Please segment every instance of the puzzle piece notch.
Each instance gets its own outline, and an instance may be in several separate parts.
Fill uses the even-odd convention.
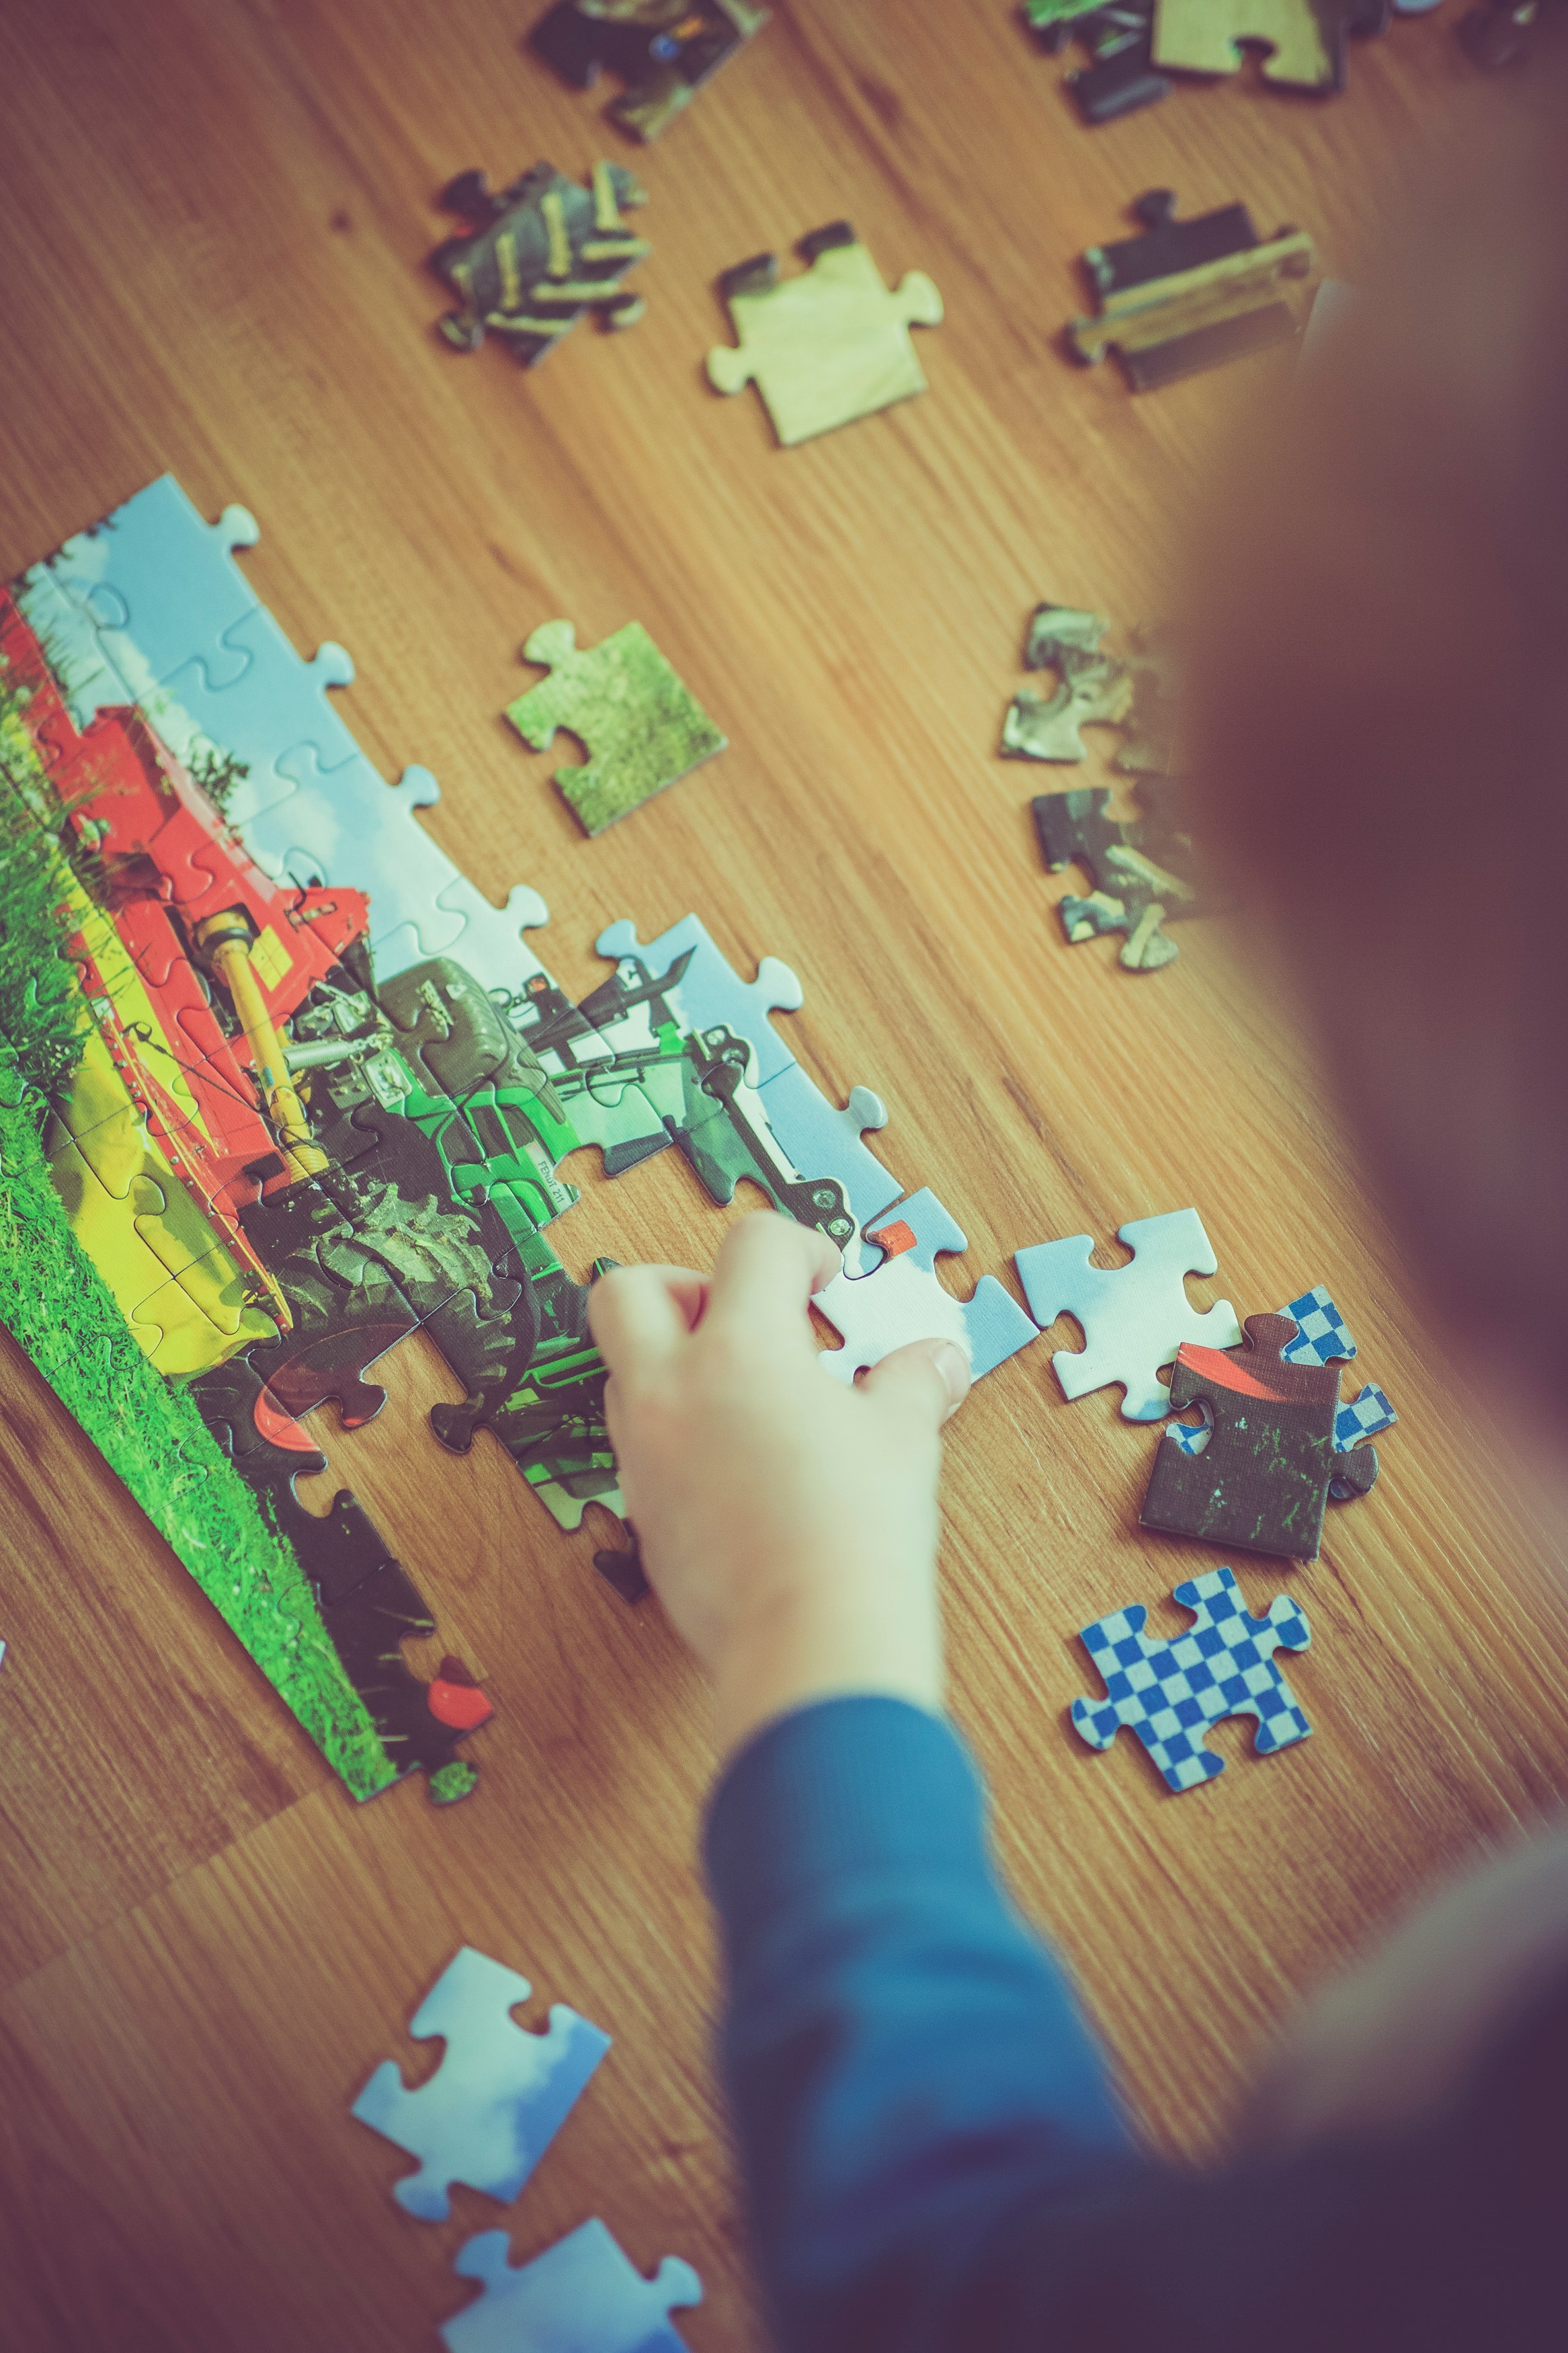
[[[437,201],[468,222],[467,233],[445,239],[428,257],[428,266],[458,298],[460,307],[442,316],[437,329],[449,346],[467,353],[479,349],[489,332],[503,335],[520,364],[531,368],[548,353],[586,311],[592,311],[607,329],[621,331],[637,323],[646,311],[646,301],[623,284],[623,273],[652,250],[646,241],[627,231],[620,208],[638,208],[647,201],[647,191],[628,170],[605,161],[595,164],[586,190],[542,160],[500,192],[491,192],[483,171],[465,171],[447,185]]]
[[[386,2060],[373,2073],[350,2109],[353,2115],[421,2160],[418,2171],[395,2183],[393,2194],[405,2211],[426,2221],[446,2221],[454,2180],[508,2203],[520,2193],[610,2046],[610,2038],[564,2005],[553,2005],[543,2034],[519,2028],[510,2013],[532,1993],[527,1978],[471,1947],[463,1947],[436,1981],[411,2021],[409,2033],[416,2041],[440,2036],[447,2046],[437,2072],[414,2090],[407,2089],[396,2062]]]
[[[1022,14],[1047,54],[1058,54],[1075,39],[1089,56],[1090,63],[1064,75],[1064,82],[1086,123],[1100,125],[1163,99],[1173,86],[1152,65],[1153,15],[1157,0],[1024,0]]]
[[[1337,1481],[1349,1493],[1367,1493],[1379,1473],[1375,1450],[1366,1446],[1336,1455],[1334,1439],[1340,1376],[1336,1366],[1289,1362],[1282,1352],[1298,1329],[1286,1316],[1254,1315],[1245,1322],[1246,1346],[1227,1352],[1184,1344],[1177,1355],[1169,1393],[1170,1408],[1180,1413],[1201,1402],[1212,1427],[1201,1450],[1164,1434],[1156,1449],[1141,1524],[1160,1531],[1302,1560],[1317,1557],[1330,1485]]]
[[[1244,58],[1239,43],[1267,44],[1270,51],[1262,67],[1262,79],[1277,86],[1308,90],[1325,94],[1344,90],[1349,37],[1371,37],[1385,29],[1391,12],[1386,0],[1158,0],[1152,47],[1153,63],[1162,69],[1215,76],[1230,76],[1240,72]]]
[[[515,699],[505,714],[514,728],[535,750],[546,750],[559,728],[575,734],[590,755],[584,765],[557,769],[552,779],[588,835],[597,835],[728,746],[726,742],[639,622],[630,622],[592,649],[579,650],[571,622],[554,619],[533,630],[523,649],[527,660],[550,669],[551,675]]]
[[[1217,1273],[1217,1259],[1196,1210],[1191,1208],[1127,1223],[1119,1229],[1119,1240],[1135,1254],[1130,1265],[1106,1270],[1089,1264],[1094,1240],[1088,1234],[1027,1248],[1014,1254],[1030,1314],[1043,1330],[1063,1314],[1072,1314],[1086,1335],[1082,1351],[1057,1350],[1051,1360],[1065,1398],[1075,1399],[1112,1383],[1123,1386],[1122,1417],[1138,1420],[1160,1419],[1171,1409],[1172,1398],[1156,1376],[1186,1342],[1197,1341],[1216,1351],[1239,1343],[1242,1331],[1229,1301],[1221,1300],[1201,1314],[1193,1307],[1184,1289],[1184,1277]]]
[[[961,1348],[976,1380],[1037,1337],[1037,1326],[993,1276],[983,1277],[968,1303],[954,1297],[935,1277],[936,1256],[965,1251],[968,1240],[939,1199],[926,1188],[900,1204],[896,1218],[881,1221],[867,1237],[884,1251],[883,1261],[869,1273],[852,1277],[841,1271],[811,1303],[844,1341],[840,1349],[822,1351],[821,1364],[830,1377],[846,1385],[897,1348],[918,1340],[948,1339]]]
[[[457,2275],[482,2283],[484,2294],[441,2327],[447,2353],[686,2353],[685,2342],[670,2323],[671,2309],[700,2305],[703,2291],[697,2273],[680,2258],[666,2257],[651,2281],[637,2271],[603,2221],[595,2218],[584,2223],[526,2265],[512,2267],[505,2232],[482,2232],[464,2243],[454,2262]]]
[[[769,21],[769,10],[752,0],[661,0],[617,14],[575,0],[560,0],[529,34],[529,46],[574,88],[591,90],[606,69],[627,84],[607,111],[622,130],[646,142],[654,140],[689,105],[705,82]]]
[[[1141,1603],[1115,1612],[1081,1630],[1080,1638],[1107,1686],[1104,1701],[1075,1699],[1070,1714],[1074,1727],[1089,1746],[1104,1751],[1123,1725],[1134,1732],[1174,1795],[1219,1776],[1226,1765],[1204,1745],[1207,1727],[1234,1715],[1252,1715],[1257,1723],[1253,1751],[1268,1755],[1309,1736],[1311,1729],[1274,1659],[1279,1649],[1300,1652],[1309,1647],[1311,1634],[1304,1613],[1283,1595],[1275,1599],[1264,1619],[1249,1615],[1231,1569],[1225,1566],[1175,1588],[1173,1599],[1194,1616],[1193,1627],[1169,1641],[1152,1641],[1144,1631],[1148,1611]]]
[[[944,314],[941,295],[929,275],[910,270],[892,290],[885,285],[874,261],[847,222],[837,220],[802,237],[795,250],[808,267],[792,278],[781,280],[776,254],[759,255],[722,274],[718,289],[731,313],[738,344],[709,351],[706,371],[714,388],[729,396],[755,382],[782,447],[790,447],[925,391],[926,382],[910,332],[911,325],[939,326]]]
[[[1142,235],[1087,249],[1081,260],[1099,303],[1098,316],[1069,321],[1064,336],[1068,355],[1088,365],[1098,364],[1114,348],[1133,392],[1146,391],[1297,334],[1298,319],[1280,295],[1284,280],[1309,275],[1316,258],[1310,237],[1287,227],[1262,243],[1246,207],[1237,203],[1188,221],[1176,221],[1174,192],[1156,188],[1138,196],[1131,209],[1142,225]]]

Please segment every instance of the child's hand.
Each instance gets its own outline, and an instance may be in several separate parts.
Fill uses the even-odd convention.
[[[838,1271],[838,1252],[821,1237],[772,1213],[750,1217],[728,1233],[710,1278],[666,1266],[616,1269],[595,1282],[588,1305],[591,1329],[610,1372],[605,1406],[629,1521],[636,1528],[647,1573],[668,1614],[714,1681],[720,1744],[728,1751],[764,1721],[812,1699],[843,1692],[890,1694],[936,1710],[943,1692],[935,1573],[940,1428],[968,1391],[968,1366],[951,1341],[918,1342],[888,1356],[851,1390],[830,1380],[818,1364],[806,1301]]]

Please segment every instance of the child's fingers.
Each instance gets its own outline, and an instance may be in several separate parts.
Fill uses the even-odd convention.
[[[775,1342],[789,1333],[808,1339],[805,1303],[840,1271],[841,1256],[836,1246],[822,1234],[771,1211],[747,1217],[727,1233],[716,1262],[704,1318],[705,1329],[763,1331]]]
[[[665,1356],[689,1334],[700,1318],[708,1287],[707,1279],[689,1270],[668,1266],[632,1266],[614,1269],[598,1278],[590,1290],[587,1313],[590,1333],[611,1374],[628,1372],[638,1360]]]
[[[856,1386],[863,1392],[894,1403],[900,1412],[933,1420],[940,1428],[963,1403],[971,1385],[971,1369],[962,1349],[952,1341],[937,1339],[910,1343],[887,1356],[862,1377]]]

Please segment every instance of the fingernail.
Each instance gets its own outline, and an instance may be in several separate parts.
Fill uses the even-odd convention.
[[[933,1362],[948,1390],[949,1403],[944,1420],[952,1416],[964,1400],[971,1384],[971,1372],[968,1361],[957,1345],[950,1341],[942,1343],[934,1354]]]

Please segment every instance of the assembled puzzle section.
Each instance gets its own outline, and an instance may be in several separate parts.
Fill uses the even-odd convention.
[[[521,364],[532,367],[590,311],[608,328],[621,331],[637,323],[647,311],[645,299],[624,285],[624,273],[651,251],[647,242],[626,228],[623,211],[645,205],[647,195],[631,172],[603,160],[595,165],[586,190],[542,161],[500,192],[492,192],[482,171],[460,174],[441,192],[440,206],[466,219],[468,232],[445,240],[429,257],[429,267],[458,299],[458,308],[443,315],[438,329],[447,343],[461,352],[476,351],[489,332],[503,337]]]
[[[1270,241],[1260,241],[1246,206],[1237,203],[1185,222],[1177,222],[1173,192],[1157,188],[1139,197],[1131,209],[1142,225],[1142,234],[1085,251],[1081,261],[1100,306],[1094,318],[1077,317],[1065,329],[1068,353],[1085,364],[1097,364],[1114,349],[1133,392],[1147,391],[1298,334],[1299,318],[1283,295],[1284,282],[1309,275],[1316,259],[1310,237],[1284,227]]]
[[[685,2341],[669,2322],[672,2310],[700,2305],[703,2292],[697,2272],[679,2258],[666,2257],[651,2281],[637,2272],[603,2221],[594,2218],[524,2265],[512,2267],[505,2232],[484,2232],[467,2242],[453,2263],[458,2276],[482,2283],[483,2294],[443,2325],[440,2334],[448,2353],[688,2353]]]
[[[692,100],[699,90],[768,22],[770,12],[752,0],[561,0],[532,28],[528,46],[574,88],[591,90],[606,70],[627,85],[607,109],[612,119],[627,133],[645,142],[656,139]]]
[[[509,2203],[526,2183],[610,2047],[609,2038],[563,2004],[552,2007],[546,2033],[519,2028],[510,2013],[532,1994],[527,1978],[471,1947],[463,1947],[435,1983],[409,2025],[413,2039],[442,2038],[445,2048],[437,2072],[411,2092],[395,2061],[385,2061],[374,2071],[352,2105],[351,2114],[419,2159],[419,2170],[394,2183],[393,2194],[406,2213],[438,2222],[448,2216],[450,2186],[458,2181]]]
[[[1101,124],[1163,99],[1173,85],[1152,64],[1153,0],[1023,0],[1022,16],[1047,54],[1058,54],[1074,41],[1087,53],[1089,62],[1062,77],[1082,119],[1090,125]]]
[[[1134,1254],[1130,1264],[1109,1270],[1090,1264],[1094,1238],[1083,1235],[1024,1249],[1014,1259],[1031,1316],[1044,1329],[1064,1313],[1072,1315],[1085,1333],[1084,1349],[1056,1351],[1051,1362],[1065,1397],[1072,1401],[1110,1383],[1123,1387],[1122,1415],[1136,1421],[1161,1419],[1171,1409],[1172,1395],[1157,1377],[1188,1343],[1201,1343],[1214,1352],[1239,1342],[1242,1331],[1229,1301],[1221,1300],[1201,1314],[1192,1306],[1184,1286],[1187,1274],[1214,1276],[1219,1264],[1197,1211],[1192,1208],[1123,1224],[1117,1238]]]
[[[727,739],[713,724],[641,625],[631,621],[591,649],[578,650],[574,626],[555,619],[534,629],[522,649],[528,661],[550,669],[550,677],[518,697],[506,710],[509,722],[534,750],[546,750],[561,728],[577,736],[590,755],[585,765],[557,769],[553,780],[586,833],[595,836],[726,747]]]
[[[1384,30],[1392,12],[1387,0],[1156,0],[1152,60],[1159,69],[1219,77],[1238,74],[1243,65],[1242,43],[1264,46],[1268,52],[1261,68],[1263,79],[1278,86],[1328,94],[1344,89],[1349,37],[1372,37]]]
[[[847,221],[837,221],[803,237],[796,249],[806,269],[792,278],[780,278],[777,256],[765,252],[724,273],[717,289],[731,312],[739,348],[718,347],[708,353],[707,373],[716,390],[730,396],[754,381],[783,447],[790,447],[923,392],[927,385],[909,328],[941,324],[943,313],[939,290],[924,272],[910,271],[891,291]]]
[[[1285,1352],[1300,1337],[1297,1322],[1284,1315],[1254,1315],[1245,1322],[1246,1346],[1235,1351],[1184,1343],[1177,1354],[1168,1397],[1169,1408],[1179,1413],[1200,1404],[1205,1412],[1206,1437],[1162,1435],[1141,1517],[1144,1527],[1302,1561],[1318,1557],[1326,1504],[1333,1488],[1342,1500],[1369,1491],[1379,1472],[1375,1449],[1352,1442],[1348,1452],[1336,1449],[1340,1374],[1334,1363],[1321,1361],[1311,1348],[1293,1359]]]
[[[1107,1688],[1104,1701],[1075,1699],[1070,1714],[1074,1728],[1090,1747],[1108,1749],[1121,1728],[1132,1729],[1174,1795],[1218,1777],[1225,1760],[1206,1748],[1205,1736],[1209,1726],[1236,1715],[1256,1718],[1255,1754],[1269,1754],[1309,1736],[1311,1728],[1275,1661],[1276,1651],[1304,1651],[1311,1640],[1307,1620],[1297,1605],[1279,1596],[1262,1619],[1249,1615],[1231,1569],[1225,1566],[1174,1588],[1173,1601],[1193,1613],[1194,1623],[1184,1634],[1152,1641],[1144,1631],[1148,1613],[1142,1603],[1121,1609],[1082,1630],[1081,1639]]]

